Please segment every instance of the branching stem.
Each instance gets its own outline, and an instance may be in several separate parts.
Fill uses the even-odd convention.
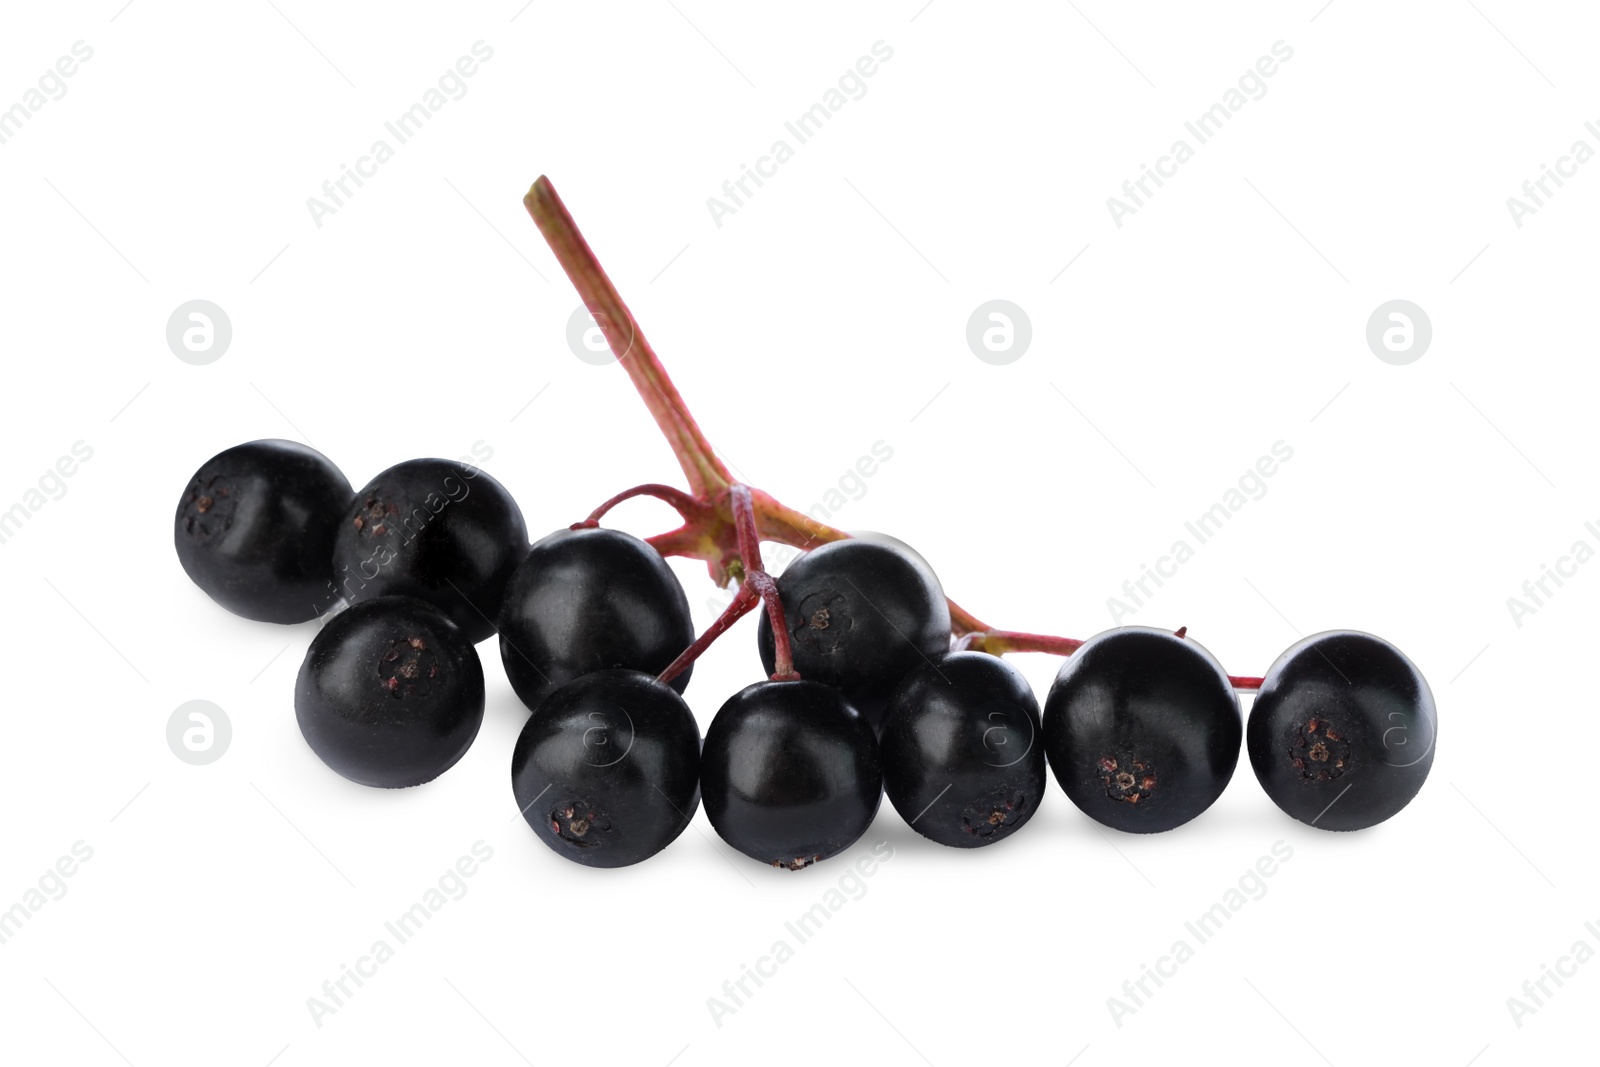
[[[765,540],[805,550],[850,536],[785,505],[767,493],[737,483],[712,448],[635,319],[581,233],[550,181],[541,175],[524,198],[524,204],[666,438],[688,482],[689,493],[656,483],[635,487],[608,500],[576,526],[594,526],[613,506],[641,494],[664,500],[680,513],[684,525],[647,540],[659,553],[703,560],[719,587],[738,581],[739,591],[724,613],[660,676],[666,681],[678,674],[739,618],[764,601],[774,628],[776,678],[795,678],[789,639],[775,581],[761,568],[759,542]],[[1033,651],[1069,656],[1082,644],[1080,640],[994,629],[951,600],[949,606],[956,646],[994,653]],[[1261,678],[1229,676],[1236,689],[1259,690]]]

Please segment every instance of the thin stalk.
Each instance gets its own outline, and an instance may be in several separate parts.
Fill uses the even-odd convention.
[[[525,196],[524,204],[605,337],[674,450],[695,497],[704,499],[734,481],[700,430],[632,314],[593,253],[550,181],[542,175]]]

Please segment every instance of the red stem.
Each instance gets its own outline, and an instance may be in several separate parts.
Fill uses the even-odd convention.
[[[1084,642],[1077,639],[1010,631],[984,631],[965,634],[956,645],[959,650],[971,650],[988,652],[995,655],[1002,655],[1007,652],[1041,652],[1069,657]]]
[[[669,682],[683,672],[691,664],[722,634],[760,602],[760,596],[747,586],[741,588],[737,596],[707,630],[703,633],[658,676],[658,680],[664,683]]]
[[[677,555],[704,560],[718,585],[742,578],[736,598],[712,626],[660,676],[669,681],[759,600],[765,602],[773,625],[776,658],[774,678],[794,676],[787,631],[775,584],[760,566],[759,541],[768,540],[806,550],[850,535],[786,506],[768,494],[736,483],[687,409],[671,379],[549,180],[541,175],[524,198],[524,204],[673,449],[691,489],[689,494],[661,485],[638,486],[603,503],[582,525],[593,525],[614,505],[635,495],[654,495],[674,506],[686,520],[682,526],[647,540],[662,556]],[[1036,651],[1068,656],[1083,643],[1076,639],[993,629],[952,600],[948,601],[954,635],[963,640],[957,646],[995,653]],[[1228,676],[1236,690],[1259,690],[1262,678],[1249,676]]]
[[[596,322],[671,445],[689,483],[693,496],[702,500],[729,485],[733,479],[702,433],[640,328],[547,178],[541,175],[524,198],[524,204]]]
[[[573,529],[597,526],[601,518],[616,506],[627,500],[641,496],[649,496],[663,501],[674,507],[685,520],[693,520],[704,508],[695,498],[674,487],[652,483],[632,487],[615,495],[600,505],[582,522],[573,524]]]
[[[669,682],[684,670],[736,621],[754,607],[758,600],[766,605],[774,635],[775,659],[772,681],[793,681],[801,679],[793,667],[791,645],[785,615],[775,580],[763,568],[751,494],[749,488],[735,482],[728,490],[738,545],[740,566],[745,576],[735,600],[659,677],[660,681]]]
[[[745,485],[737,484],[730,488],[738,546],[746,577],[746,585],[756,590],[765,604],[773,633],[775,657],[772,681],[798,681],[800,676],[794,669],[787,621],[775,580],[765,571],[760,554],[760,544],[751,492]]]
[[[725,492],[734,480],[713,451],[655,353],[547,177],[538,178],[524,199],[525,207],[598,324],[678,458],[698,505],[715,509],[715,514],[648,540],[662,555],[679,555],[705,560],[716,583],[725,586],[732,576],[728,566],[736,550],[731,511]],[[763,491],[751,489],[759,537],[805,550],[849,535],[784,505]],[[953,632],[958,635],[991,628],[953,601],[949,601]]]

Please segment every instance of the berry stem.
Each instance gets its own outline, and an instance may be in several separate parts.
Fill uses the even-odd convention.
[[[600,520],[613,508],[627,500],[642,496],[647,496],[659,499],[673,507],[687,521],[692,521],[704,510],[704,506],[692,496],[674,487],[660,484],[650,483],[631,488],[615,495],[600,505],[584,521],[573,524],[572,529],[588,528],[598,526]]]
[[[745,575],[745,584],[759,593],[766,607],[773,632],[775,659],[771,681],[799,681],[800,675],[794,670],[788,625],[776,581],[765,571],[760,552],[760,541],[751,490],[742,484],[735,484],[730,489],[739,552]]]
[[[998,656],[1008,652],[1041,652],[1069,657],[1084,642],[1077,639],[1010,631],[984,631],[967,633],[957,641],[957,650],[969,650],[987,652]]]
[[[738,484],[713,450],[648,341],[547,177],[540,175],[524,198],[525,206],[668,441],[690,486],[689,494],[661,485],[640,486],[611,498],[579,525],[594,525],[611,507],[636,495],[651,495],[670,503],[684,518],[684,525],[646,540],[663,556],[679,555],[704,561],[719,587],[739,579],[739,594],[713,625],[660,676],[669,681],[742,615],[764,600],[773,624],[776,657],[774,678],[793,676],[791,649],[775,582],[760,566],[759,541],[768,540],[805,550],[850,536],[783,504],[765,492]],[[1036,651],[1070,656],[1081,640],[994,629],[950,599],[952,631],[960,646],[995,653]],[[1259,690],[1261,677],[1228,676],[1237,690]]]
[[[733,479],[693,419],[632,314],[593,253],[549,180],[541,175],[524,198],[524,204],[646,404],[674,450],[695,497],[703,499],[728,486]]]
[[[751,491],[742,484],[734,483],[729,487],[728,496],[731,503],[739,554],[738,567],[744,576],[738,594],[713,624],[702,634],[659,675],[659,681],[669,682],[684,670],[735,622],[759,603],[765,603],[774,632],[775,666],[771,681],[792,681],[801,679],[793,667],[791,645],[783,608],[775,580],[763,568]]]
[[[663,556],[681,556],[709,560],[714,560],[721,551],[719,544],[706,527],[698,524],[687,523],[673,530],[646,538],[647,542]],[[719,586],[726,585],[726,580],[718,580]],[[716,576],[715,565],[712,572]]]
[[[711,447],[659,359],[547,177],[541,175],[523,199],[526,208],[597,323],[674,452],[689,483],[698,514],[686,517],[684,526],[647,540],[663,555],[679,555],[704,560],[718,586],[726,586],[734,577],[731,565],[737,549],[731,505],[726,493],[734,480]],[[765,492],[751,489],[759,537],[805,550],[850,536],[785,505]],[[989,628],[970,613],[953,602],[949,603],[956,634]]]
[[[760,596],[748,586],[743,586],[735,598],[715,621],[658,676],[658,680],[664,683],[669,682],[680,674],[702,654],[710,645],[736,622],[760,603]]]

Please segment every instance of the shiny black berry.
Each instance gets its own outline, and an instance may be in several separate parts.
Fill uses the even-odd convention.
[[[299,672],[295,692],[296,718],[309,747],[333,770],[359,784],[395,788],[428,782],[455,764],[469,748],[482,722],[485,704],[484,678],[475,648],[444,614],[429,603],[410,597],[382,597],[361,602],[334,616],[314,638]]]
[[[1282,810],[1301,821],[1325,830],[1358,830],[1383,822],[1404,808],[1423,786],[1433,760],[1438,715],[1431,690],[1416,666],[1393,645],[1372,635],[1353,631],[1330,631],[1306,637],[1283,653],[1267,672],[1248,719],[1247,741],[1251,764],[1265,791]]]
[[[701,759],[702,794],[709,820],[725,842],[746,855],[777,867],[797,870],[846,850],[868,829],[880,803],[882,779],[877,745],[870,727],[834,688],[810,681],[755,683],[731,697],[716,714],[707,732]]]
[[[1236,695],[1222,666],[1194,640],[1151,628],[1125,627],[1102,633],[1088,640],[1064,662],[1044,704],[1043,725],[1046,754],[1055,777],[1068,797],[1086,814],[1109,827],[1130,832],[1160,832],[1180,826],[1203,812],[1221,795],[1236,767],[1244,728]]]
[[[875,724],[880,722],[891,693],[906,674],[950,650],[950,620],[948,606],[936,576],[917,557],[882,543],[845,539],[816,548],[792,562],[777,580],[790,634],[795,668],[803,678],[840,688],[848,702]],[[761,612],[757,646],[768,674],[774,670],[775,656],[770,618]]]
[[[209,597],[233,613],[258,621],[295,624],[316,617],[338,599],[329,582],[335,532],[354,491],[341,471],[322,454],[306,446],[285,440],[260,440],[233,447],[211,458],[193,475],[178,504],[175,521],[175,548],[184,571]]]
[[[672,843],[686,827],[698,806],[699,731],[691,712],[679,694],[650,675],[628,670],[607,670],[581,676],[558,689],[540,703],[521,731],[512,759],[512,783],[515,800],[528,823],[549,847],[569,860],[592,867],[621,867],[646,859]]]
[[[659,675],[695,638],[684,588],[656,550],[640,539],[613,529],[589,528],[555,532],[537,542],[515,571],[507,587],[498,621],[501,654],[507,675],[523,704],[533,710],[551,692],[582,674],[617,667]],[[670,685],[681,694],[690,679],[692,667],[675,676]]]
[[[333,574],[338,593],[353,603],[384,595],[416,596],[439,606],[475,644],[491,635],[507,581],[528,550],[527,530],[520,510],[505,488],[491,476],[467,464],[439,459],[416,459],[388,468],[355,495],[339,527],[333,559]]]
[[[902,681],[892,698],[879,741],[886,793],[897,811],[916,831],[941,844],[969,848],[992,844],[1014,833],[1033,816],[1044,792],[1046,769],[1038,703],[1025,678],[1011,665],[987,653],[957,652],[915,670]]]

